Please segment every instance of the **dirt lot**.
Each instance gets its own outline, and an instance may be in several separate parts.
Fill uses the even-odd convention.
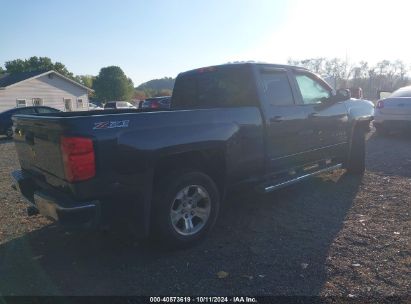
[[[410,226],[411,197],[411,138],[404,136],[385,138],[371,136],[368,142],[367,171],[362,179],[347,176],[341,171],[319,177],[265,196],[256,196],[251,192],[231,195],[211,236],[203,243],[193,249],[169,253],[156,251],[140,243],[130,243],[126,234],[76,233],[65,233],[41,216],[26,217],[24,203],[10,187],[9,172],[18,167],[12,142],[0,140],[0,295],[9,295],[200,295],[341,295],[351,297],[401,295],[410,296],[411,236]]]

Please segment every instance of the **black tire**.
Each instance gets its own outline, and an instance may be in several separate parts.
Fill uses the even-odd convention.
[[[10,139],[13,137],[13,132],[12,128],[10,128],[6,130],[6,136],[9,140]]]
[[[188,170],[181,172],[176,172],[165,177],[156,183],[153,199],[152,213],[152,233],[151,238],[155,241],[159,240],[168,247],[175,248],[184,248],[192,245],[203,239],[210,231],[213,227],[219,214],[220,204],[220,197],[218,189],[213,180],[207,175],[201,172]],[[172,213],[171,208],[180,201],[175,197],[185,189],[194,189],[197,191],[197,185],[200,192],[208,194],[209,199],[204,198],[204,204],[209,201],[209,206],[208,217],[201,228],[195,233],[188,235],[182,235],[173,224],[171,219]],[[186,219],[182,216],[178,223],[185,227]],[[195,221],[200,221],[200,217],[196,218],[192,214],[192,226]],[[184,209],[181,211],[183,213]]]
[[[350,151],[348,158],[346,169],[347,169],[347,173],[355,175],[363,175],[365,171],[365,156],[366,152],[365,145],[366,147],[365,133],[362,129],[358,129],[353,132]]]

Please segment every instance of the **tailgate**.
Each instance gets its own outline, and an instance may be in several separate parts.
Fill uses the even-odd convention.
[[[60,149],[60,137],[62,133],[62,129],[57,122],[43,117],[39,117],[26,115],[20,115],[13,117],[15,134],[14,139],[18,157],[22,168],[42,175],[49,175],[63,179],[64,177],[64,168],[62,160],[62,155]]]
[[[384,107],[380,109],[380,113],[390,115],[411,115],[411,98],[409,97],[398,97],[396,98],[388,98],[383,100],[384,106]]]

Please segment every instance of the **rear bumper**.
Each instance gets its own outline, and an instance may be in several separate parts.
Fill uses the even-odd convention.
[[[383,114],[378,111],[377,110],[374,117],[374,121],[380,123],[395,121],[398,121],[411,122],[411,115],[407,114]]]
[[[39,189],[30,175],[21,170],[12,172],[13,182],[13,188],[20,192],[30,206],[38,210],[39,213],[58,222],[68,228],[74,228],[78,227],[85,228],[89,228],[96,227],[100,224],[101,214],[100,202],[96,200],[83,202],[74,201],[66,195],[60,193]]]
[[[376,128],[383,128],[387,130],[411,130],[411,120],[390,120],[376,121],[376,119],[373,123]]]

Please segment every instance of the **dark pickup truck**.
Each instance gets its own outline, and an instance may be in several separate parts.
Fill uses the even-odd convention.
[[[313,175],[343,167],[351,174],[364,173],[365,138],[373,114],[349,100],[350,96],[347,90],[335,91],[319,77],[304,68],[282,65],[243,63],[208,67],[182,73],[177,76],[170,110],[115,110],[14,116],[14,141],[22,169],[12,173],[15,181],[14,185],[31,205],[30,210],[54,219],[67,227],[96,226],[115,217],[132,224],[133,230],[141,236],[152,235],[174,245],[188,245],[204,237],[210,230],[217,219],[220,205],[228,191],[247,185],[261,192],[269,192],[302,180]]]

